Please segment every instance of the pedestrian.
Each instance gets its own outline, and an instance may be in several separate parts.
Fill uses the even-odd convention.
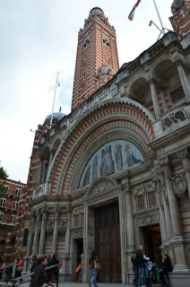
[[[7,265],[5,269],[6,279],[6,284],[8,284],[8,283],[12,278],[12,264],[8,264],[10,265]]]
[[[36,268],[36,261],[37,259],[35,255],[32,257],[32,259],[30,273],[34,273]],[[33,275],[31,275],[31,278],[33,278]]]
[[[2,280],[3,270],[4,272],[4,266],[2,261],[0,264],[0,280]]]
[[[50,269],[49,269],[47,270],[46,271],[47,277],[50,282],[51,280],[51,276]],[[51,256],[49,255],[48,254],[47,259],[48,260],[47,267],[49,267],[50,266]]]
[[[22,256],[22,255],[21,253],[17,261],[15,273],[15,278],[21,277],[21,273],[23,270],[23,266],[24,262]],[[20,281],[22,282],[24,280],[21,279]]]
[[[54,286],[56,285],[48,281],[47,275],[45,269],[47,265],[48,261],[46,256],[42,256],[37,259],[35,272],[33,278],[32,278],[30,286],[33,287],[42,287],[44,283],[47,283],[49,285]]]
[[[137,261],[137,256],[136,251],[131,257],[131,263],[132,261],[134,275],[133,284],[135,287],[138,287],[138,279],[139,275]]]
[[[136,262],[139,274],[139,281],[140,287],[145,287],[146,285],[147,270],[146,267],[145,262],[146,262],[148,261],[144,258],[143,253],[143,245],[139,245],[138,249],[136,253]]]
[[[58,267],[59,261],[56,255],[55,254],[51,257],[53,258],[50,260],[49,266],[57,265],[50,269],[50,278],[54,279],[55,282],[59,282],[58,281],[59,268]],[[52,281],[54,280],[49,280]]]
[[[164,254],[162,260],[163,264],[162,262],[162,268],[160,270],[160,278],[162,285],[160,286],[165,287],[169,285],[167,283],[164,276],[167,276],[169,272],[172,272],[172,267],[170,259],[168,255],[169,254]]]
[[[100,270],[99,259],[97,255],[95,250],[94,250],[91,255],[91,256],[89,260],[90,268],[92,272],[92,276],[89,284],[89,287],[91,287],[91,286],[93,283],[95,287],[98,287],[96,281],[99,268]]]

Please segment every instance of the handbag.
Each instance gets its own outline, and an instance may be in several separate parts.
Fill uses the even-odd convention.
[[[18,266],[17,270],[18,268],[18,271],[22,272],[20,271],[23,271],[23,267],[22,266]]]
[[[94,265],[96,270],[100,270],[101,268],[100,264],[98,263],[100,262],[96,262],[94,259]]]

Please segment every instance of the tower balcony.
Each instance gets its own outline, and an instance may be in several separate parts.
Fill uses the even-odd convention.
[[[43,184],[41,184],[36,187],[33,192],[32,200],[34,200],[40,197],[48,194],[48,190],[49,184],[47,183]]]

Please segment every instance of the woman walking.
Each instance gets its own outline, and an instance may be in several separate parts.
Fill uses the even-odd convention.
[[[45,269],[47,265],[48,261],[46,256],[42,256],[38,258],[37,261],[35,272],[33,277],[31,281],[31,285],[29,286],[36,287],[42,287],[44,283],[46,283],[52,286],[55,286],[55,284],[51,283],[47,278],[46,272]]]
[[[96,250],[94,250],[91,255],[90,259],[89,260],[90,268],[92,272],[92,276],[89,284],[89,287],[91,287],[91,286],[93,283],[95,287],[98,287],[96,283],[97,274],[99,269],[99,259],[95,251]]]

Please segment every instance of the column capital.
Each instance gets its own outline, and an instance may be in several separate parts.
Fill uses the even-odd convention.
[[[130,184],[128,183],[124,183],[126,184],[121,184],[121,191],[128,192],[130,192]]]
[[[177,153],[178,158],[182,159],[187,158],[189,158],[190,154],[189,156],[189,152],[187,148],[185,148],[183,149],[178,152]]]

